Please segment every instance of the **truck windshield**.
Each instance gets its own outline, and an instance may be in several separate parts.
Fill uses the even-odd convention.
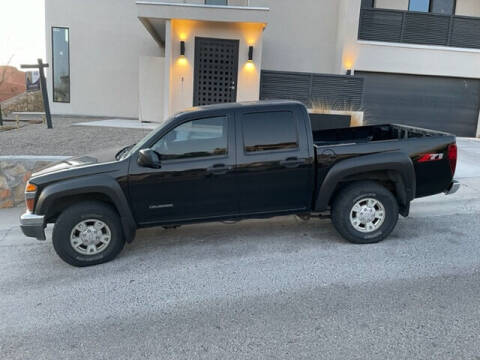
[[[120,154],[118,160],[120,160],[124,159],[128,157],[139,150],[154,137],[162,127],[166,126],[169,122],[173,120],[173,117],[168,119],[163,123],[163,125],[155,129],[150,132],[141,140],[137,143],[129,147],[128,152],[127,150]]]

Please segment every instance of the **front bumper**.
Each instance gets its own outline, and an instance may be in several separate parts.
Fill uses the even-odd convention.
[[[28,211],[22,215],[21,214],[20,221],[20,225],[21,229],[25,236],[29,237],[33,237],[39,240],[44,240],[46,239],[44,230],[46,225],[45,222],[45,217],[42,215],[36,215]]]
[[[454,180],[453,180],[449,187],[445,192],[446,195],[450,195],[455,193],[459,190],[460,186],[460,183],[458,181]]]

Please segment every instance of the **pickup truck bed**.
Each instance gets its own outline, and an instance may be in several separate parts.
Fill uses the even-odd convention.
[[[329,171],[338,161],[363,157],[356,162],[363,163],[365,155],[400,153],[406,154],[412,161],[415,174],[412,199],[432,195],[446,190],[451,183],[453,175],[448,164],[448,157],[446,153],[448,146],[455,143],[455,136],[450,134],[437,131],[395,124],[387,124],[383,125],[377,125],[326,130],[312,131],[315,150],[317,154],[317,181],[322,182]],[[419,155],[432,154],[432,160],[418,162]],[[439,159],[434,158],[434,154],[439,154]]]

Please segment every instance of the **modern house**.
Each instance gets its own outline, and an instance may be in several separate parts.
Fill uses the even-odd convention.
[[[152,0],[46,0],[47,59],[51,66],[48,83],[53,114],[62,114],[138,118],[143,121],[161,121],[168,116],[191,106],[211,103],[279,98],[301,100],[311,108],[363,111],[365,123],[402,123],[449,131],[461,136],[479,136],[480,82],[480,0]]]

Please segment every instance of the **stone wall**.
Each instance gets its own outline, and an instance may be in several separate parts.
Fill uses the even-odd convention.
[[[0,156],[0,208],[6,208],[13,207],[24,204],[24,195],[25,185],[32,173],[48,166],[56,162],[63,160],[68,157],[58,156]]]

